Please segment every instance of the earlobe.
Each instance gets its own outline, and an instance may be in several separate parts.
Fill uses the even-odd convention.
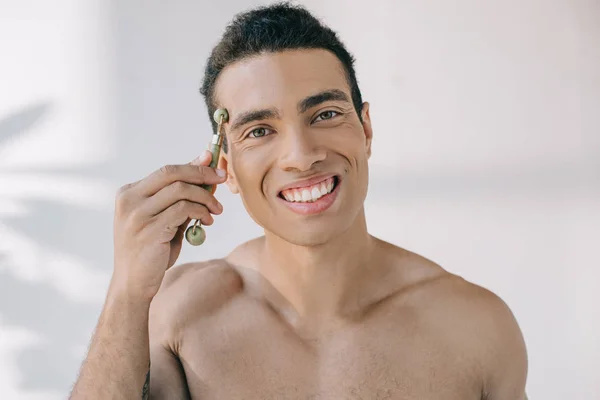
[[[238,194],[239,190],[236,179],[230,164],[228,161],[228,155],[221,153],[218,164],[217,168],[227,170],[227,178],[225,182],[232,194]]]
[[[365,136],[365,140],[366,152],[369,159],[371,155],[371,146],[373,134],[371,122],[370,117],[370,105],[368,102],[364,102],[362,106],[361,115],[362,119],[362,123]]]

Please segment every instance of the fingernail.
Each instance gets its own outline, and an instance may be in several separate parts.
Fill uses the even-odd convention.
[[[226,173],[227,172],[223,169],[216,169],[216,173],[220,178],[225,177]]]

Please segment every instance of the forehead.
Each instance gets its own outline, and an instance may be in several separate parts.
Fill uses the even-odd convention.
[[[215,93],[216,106],[227,108],[231,116],[251,109],[278,108],[284,112],[290,107],[296,108],[297,102],[306,97],[325,90],[338,89],[347,93],[350,99],[350,92],[343,66],[334,54],[328,51],[320,49],[305,49],[271,53],[265,53],[234,63],[223,70],[216,82]]]

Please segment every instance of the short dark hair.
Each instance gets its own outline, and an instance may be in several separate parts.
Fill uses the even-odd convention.
[[[334,31],[323,24],[304,7],[286,2],[281,2],[270,5],[259,7],[236,15],[233,20],[227,27],[221,39],[213,49],[205,67],[205,73],[200,93],[204,96],[210,120],[216,132],[217,126],[212,117],[216,107],[214,95],[215,83],[221,71],[229,65],[241,60],[261,53],[276,52],[298,49],[324,49],[333,53],[340,61],[345,71],[347,81],[350,88],[352,101],[361,123],[362,98],[356,77],[354,66],[355,59],[347,50]]]

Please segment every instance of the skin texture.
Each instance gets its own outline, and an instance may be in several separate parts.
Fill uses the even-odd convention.
[[[350,93],[340,62],[326,50],[298,50],[257,56],[229,66],[217,80],[216,105],[227,109],[231,118],[225,128],[230,151],[220,159],[220,168],[227,170],[227,185],[233,193],[238,193],[251,217],[264,228],[265,236],[240,245],[226,258],[182,265],[167,270],[149,309],[150,399],[192,398],[197,399],[523,399],[527,372],[526,352],[522,334],[510,310],[498,296],[451,273],[421,256],[378,239],[368,234],[363,207],[368,185],[368,163],[373,135],[368,102],[362,107],[362,124],[350,101]],[[305,216],[292,213],[277,195],[282,187],[299,180],[331,172],[341,178],[338,195],[332,206],[320,214]],[[348,100],[330,100],[302,109],[302,100],[333,89],[346,94]],[[271,110],[271,116],[236,126],[240,117],[256,110]]]

